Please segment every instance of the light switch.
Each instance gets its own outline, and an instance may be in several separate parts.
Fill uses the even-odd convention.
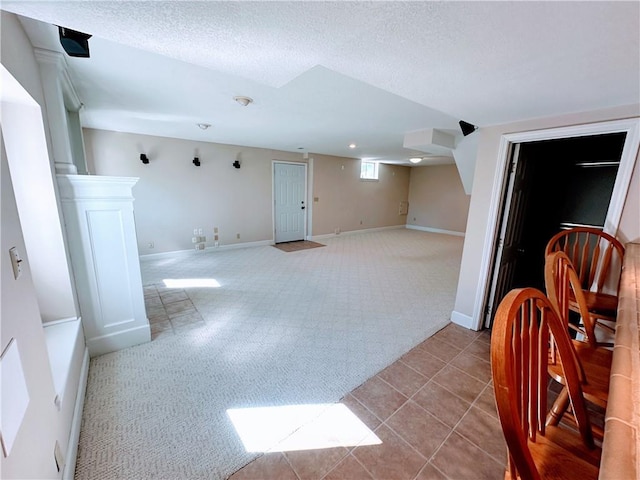
[[[15,279],[19,278],[21,274],[21,266],[22,260],[18,251],[16,247],[12,247],[9,251]]]

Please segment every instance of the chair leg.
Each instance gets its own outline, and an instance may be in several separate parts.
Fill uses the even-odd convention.
[[[546,426],[557,426],[560,422],[569,405],[570,401],[567,389],[568,388],[564,387],[558,396],[548,414],[546,420]]]

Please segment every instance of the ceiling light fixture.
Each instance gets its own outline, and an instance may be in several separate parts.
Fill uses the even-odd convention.
[[[348,145],[349,148],[354,149],[355,149],[357,145],[354,143],[352,143]]]
[[[410,162],[414,164],[420,163],[423,159],[420,157],[413,157],[409,159]]]
[[[211,127],[211,124],[205,123],[198,123],[196,124],[200,129],[205,130]]]
[[[246,107],[248,105],[253,102],[253,99],[249,98],[251,97],[241,96],[236,96],[232,98],[241,105]]]

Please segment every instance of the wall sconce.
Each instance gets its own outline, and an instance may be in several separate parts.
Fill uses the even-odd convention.
[[[144,154],[140,154],[140,160],[141,160],[143,164],[149,164],[149,158],[143,153]]]
[[[237,169],[240,169],[240,165],[241,166],[239,161],[237,160],[235,160],[232,165]]]
[[[197,167],[198,167],[202,164],[201,163],[198,157],[194,157],[193,161],[192,163]]]

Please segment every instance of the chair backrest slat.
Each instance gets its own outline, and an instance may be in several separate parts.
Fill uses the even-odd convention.
[[[546,245],[545,256],[555,251],[563,251],[569,258],[574,267],[583,289],[602,292],[609,277],[613,280],[609,286],[612,290],[616,290],[619,285],[624,247],[621,242],[611,235],[597,228],[589,227],[576,227],[566,230],[562,230],[551,238]]]
[[[593,447],[593,440],[570,339],[552,304],[542,292],[534,288],[514,289],[506,295],[498,307],[493,325],[491,349],[492,372],[498,412],[509,451],[510,469],[515,469],[522,479],[540,479],[539,475],[529,448],[529,442],[536,442],[538,435],[545,435],[545,420],[548,409],[547,400],[548,361],[550,345],[555,343],[562,365],[570,400],[579,430],[585,444]]]
[[[558,315],[566,328],[571,328],[586,336],[585,341],[594,348],[598,345],[595,333],[595,324],[587,305],[578,276],[568,256],[559,250],[546,256],[545,261],[545,282],[548,298],[556,309]],[[571,299],[577,304],[583,327],[569,323],[569,307]]]

